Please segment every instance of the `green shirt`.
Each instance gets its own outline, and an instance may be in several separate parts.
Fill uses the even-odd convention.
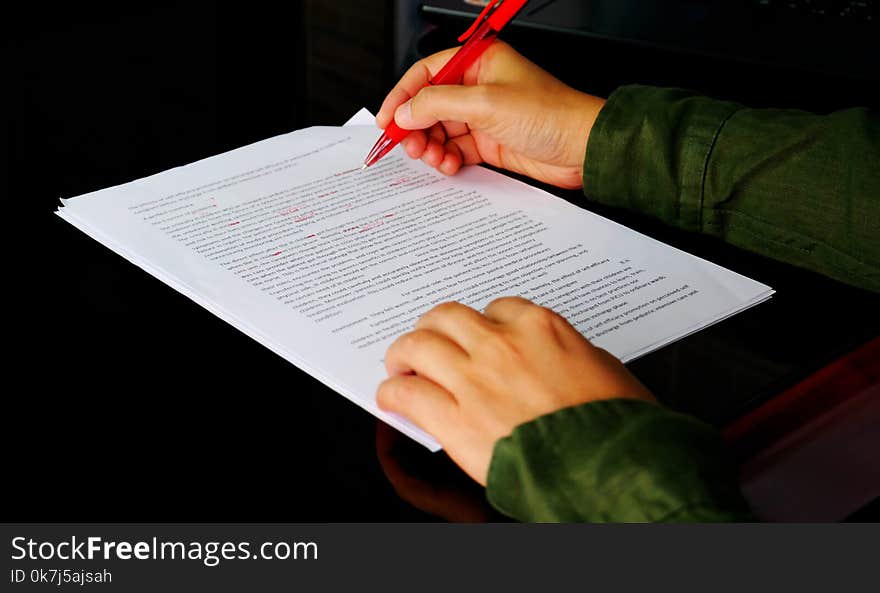
[[[674,89],[629,86],[618,89],[604,105],[590,134],[584,168],[584,192],[591,200],[648,214],[681,229],[711,235],[744,249],[817,272],[864,289],[880,292],[880,118],[866,109],[849,109],[822,116],[795,110],[756,110]],[[703,422],[643,401],[622,399],[596,402],[563,409],[520,426],[496,443],[488,476],[487,497],[498,510],[522,521],[713,521],[750,520],[751,514],[739,491],[736,468],[727,457],[719,434]]]

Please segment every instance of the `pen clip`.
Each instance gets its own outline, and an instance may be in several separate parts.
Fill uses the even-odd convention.
[[[473,24],[457,39],[461,43],[465,42],[469,37],[473,35],[476,30],[481,23],[488,18],[490,12],[501,4],[504,0],[490,0],[488,3],[477,17]]]

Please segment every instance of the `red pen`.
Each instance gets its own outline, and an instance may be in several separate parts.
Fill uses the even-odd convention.
[[[425,86],[431,86],[454,83],[460,80],[464,72],[495,39],[501,30],[522,8],[528,0],[490,0],[471,26],[457,41],[465,43],[435,76]],[[393,148],[412,131],[401,128],[392,120],[365,159],[363,169],[373,165]]]

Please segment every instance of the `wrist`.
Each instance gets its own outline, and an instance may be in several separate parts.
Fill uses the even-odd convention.
[[[601,110],[605,103],[605,99],[574,90],[575,96],[573,103],[573,112],[569,128],[570,134],[570,140],[569,159],[571,166],[576,167],[582,178],[585,158],[591,131]]]

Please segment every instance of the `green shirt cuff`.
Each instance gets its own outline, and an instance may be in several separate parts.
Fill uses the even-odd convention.
[[[738,489],[736,469],[726,456],[723,443],[715,430],[700,421],[641,400],[613,399],[563,409],[519,426],[507,437],[500,439],[495,446],[487,480],[487,495],[491,504],[502,513],[523,521],[546,522],[623,522],[748,520],[751,514]]]
[[[608,205],[626,208],[659,218],[668,224],[692,231],[701,230],[703,191],[707,166],[714,144],[723,125],[741,106],[737,104],[700,97],[683,90],[632,85],[619,88],[607,100],[590,132],[584,164],[584,193],[591,199]]]

